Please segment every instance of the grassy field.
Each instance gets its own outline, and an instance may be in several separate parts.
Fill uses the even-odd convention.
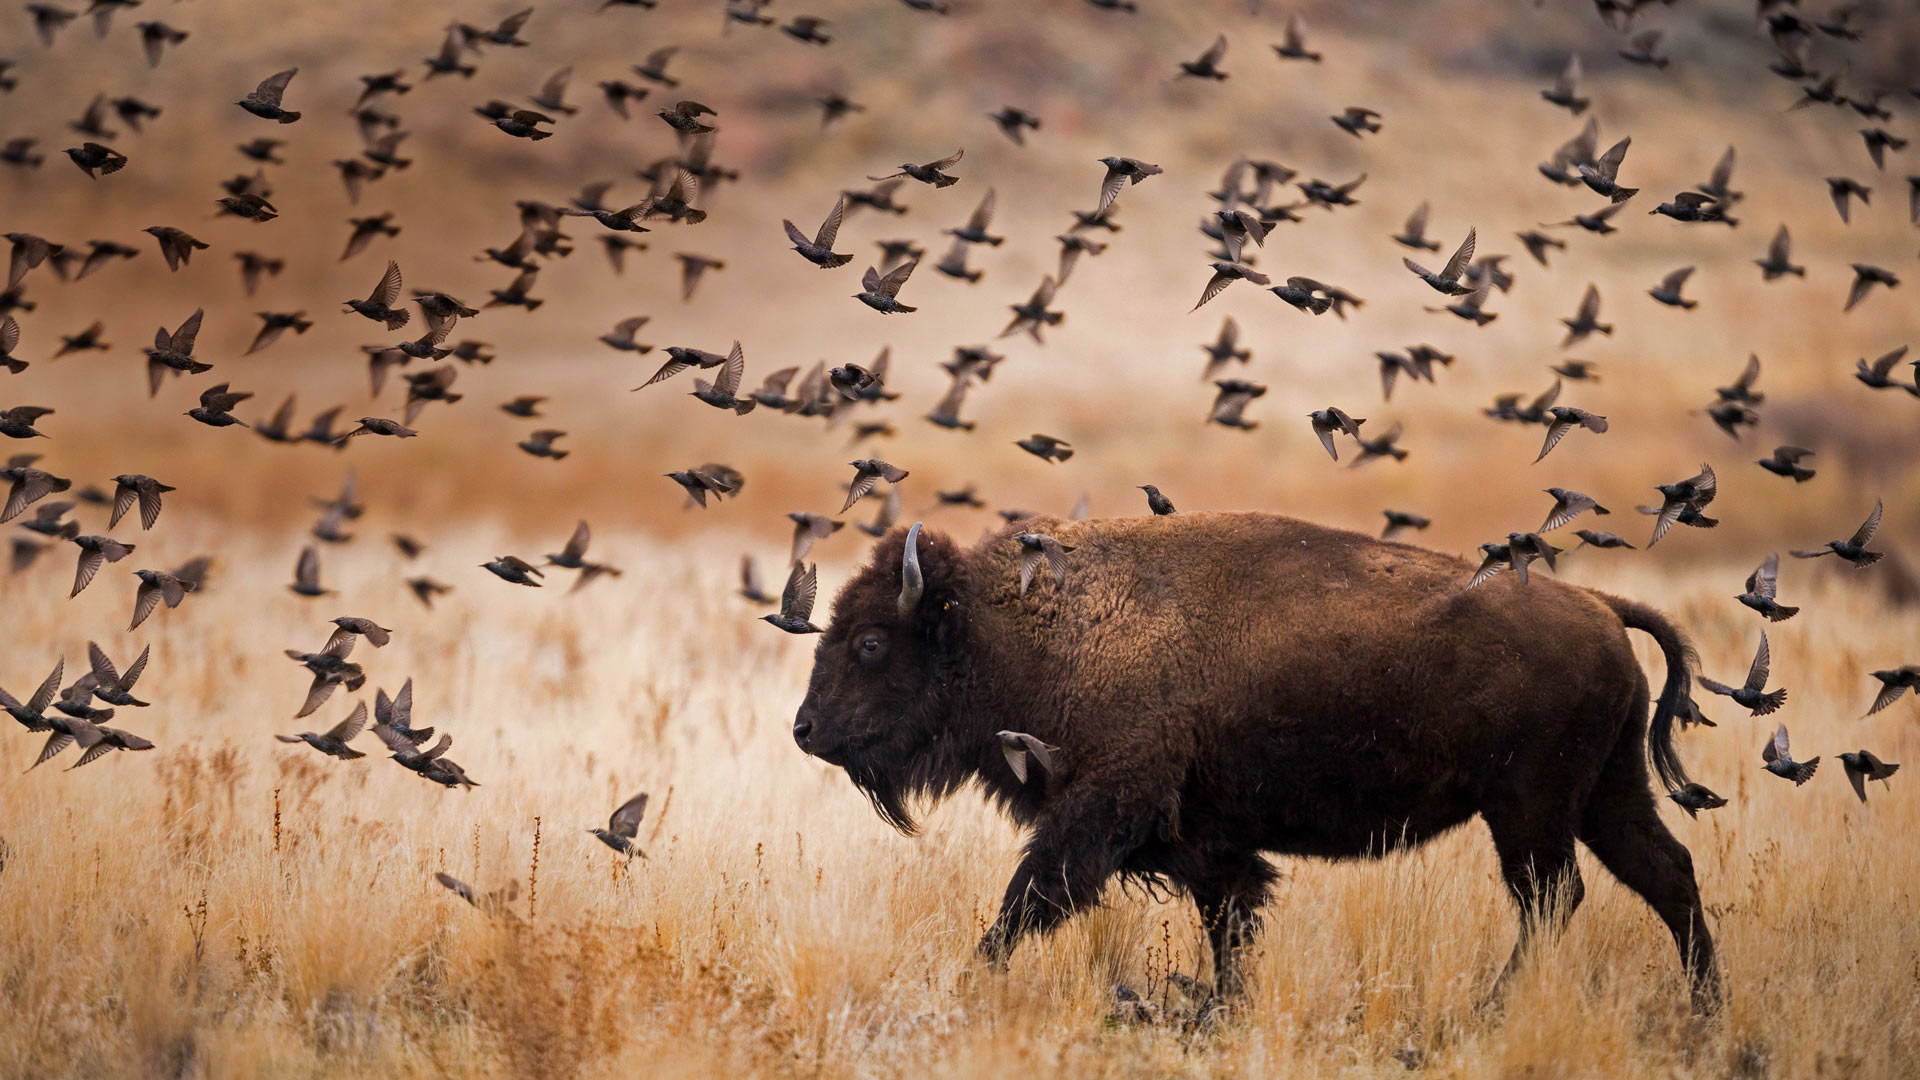
[[[1198,1038],[1181,1021],[1190,1005],[1169,975],[1200,975],[1200,927],[1189,906],[1114,892],[1104,909],[1021,951],[1005,977],[977,968],[972,949],[1014,859],[1016,835],[967,793],[934,814],[920,840],[892,834],[836,771],[799,756],[786,732],[810,650],[749,621],[712,563],[643,537],[608,536],[604,555],[649,570],[653,587],[597,586],[572,597],[470,586],[431,612],[383,607],[396,641],[364,659],[373,689],[415,679],[417,721],[448,731],[479,789],[443,792],[381,758],[341,763],[267,737],[292,730],[306,675],[258,645],[316,646],[331,606],[281,592],[282,565],[242,545],[207,593],[159,616],[147,711],[123,710],[124,724],[162,744],[152,755],[119,754],[67,775],[51,765],[1,786],[0,1073],[12,1076],[768,1075],[987,1076],[1027,1069],[1102,1076],[1399,1074],[1408,1049],[1440,1076],[1911,1076],[1920,1019],[1920,916],[1906,840],[1920,823],[1902,776],[1859,806],[1832,755],[1864,744],[1894,761],[1915,751],[1913,702],[1860,721],[1874,687],[1863,671],[1895,662],[1920,630],[1920,612],[1889,609],[1852,581],[1792,582],[1807,612],[1770,633],[1796,748],[1825,760],[1801,790],[1759,770],[1768,723],[1708,705],[1721,725],[1682,738],[1690,768],[1732,803],[1695,821],[1667,814],[1694,854],[1730,983],[1722,1021],[1693,1026],[1670,940],[1645,906],[1587,859],[1588,903],[1518,981],[1503,1021],[1476,1010],[1514,935],[1514,920],[1480,824],[1377,864],[1285,862],[1245,1008]],[[1667,577],[1592,558],[1576,561],[1568,576],[1663,601],[1696,632],[1705,670],[1728,677],[1747,662],[1758,620],[1727,610],[1739,567]],[[12,618],[5,681],[14,691],[82,641],[44,611],[60,574],[0,590]],[[583,832],[640,789],[654,797],[640,836],[650,857],[627,864]],[[436,869],[518,898],[491,920],[432,882]],[[344,589],[388,588],[387,562],[350,551],[336,562]],[[1163,1023],[1117,1023],[1111,1016],[1118,983],[1165,1007]],[[77,601],[104,622],[127,597],[105,579]],[[4,760],[25,769],[38,740],[16,732]],[[489,550],[484,533],[441,555],[453,563]],[[311,719],[327,727],[349,711],[344,692]]]
[[[1912,156],[1872,173],[1851,118],[1798,110],[1745,0],[1660,7],[1673,67],[1657,73],[1618,61],[1590,6],[1302,3],[1324,66],[1279,65],[1270,52],[1289,11],[1157,0],[1138,15],[984,0],[937,21],[889,0],[820,0],[837,40],[821,50],[743,26],[722,37],[717,3],[595,14],[589,0],[540,6],[525,49],[487,51],[473,81],[437,80],[396,99],[417,161],[350,205],[326,162],[359,148],[348,111],[362,73],[420,65],[452,17],[489,22],[507,12],[346,0],[275,20],[233,0],[203,0],[163,13],[195,36],[149,72],[125,12],[101,44],[78,22],[50,49],[9,49],[21,87],[0,101],[0,137],[39,136],[45,168],[0,170],[0,225],[75,244],[97,236],[139,245],[139,259],[70,285],[34,271],[19,354],[32,368],[0,379],[0,406],[47,405],[41,466],[82,486],[141,471],[177,487],[153,531],[116,530],[139,549],[70,601],[71,547],[0,579],[0,686],[25,697],[61,656],[71,683],[92,640],[123,665],[150,643],[153,663],[116,723],[159,744],[64,772],[74,753],[27,773],[42,739],[7,727],[0,764],[0,1077],[1368,1077],[1905,1077],[1920,1070],[1920,913],[1911,771],[1858,804],[1834,755],[1861,748],[1909,764],[1920,750],[1914,698],[1867,719],[1875,669],[1920,662],[1920,403],[1853,382],[1853,363],[1914,339],[1913,281],[1840,317],[1853,260],[1917,276],[1902,184]],[[1762,624],[1731,598],[1764,555],[1849,534],[1880,497],[1887,562],[1866,571],[1787,560],[1780,598],[1804,613],[1768,629],[1795,749],[1822,769],[1798,790],[1759,767],[1772,723],[1702,696],[1717,725],[1681,736],[1689,770],[1731,803],[1694,821],[1661,803],[1694,859],[1729,983],[1719,1019],[1692,1021],[1672,943],[1647,907],[1583,855],[1587,903],[1519,978],[1502,1016],[1481,1008],[1516,927],[1482,824],[1372,864],[1283,861],[1246,1001],[1201,1029],[1184,980],[1208,978],[1200,924],[1186,901],[1121,891],[992,975],[973,959],[1021,839],[969,791],[927,816],[922,838],[894,834],[839,772],[799,753],[789,734],[812,644],[773,631],[733,591],[746,552],[778,590],[794,510],[837,510],[850,458],[877,454],[907,468],[905,516],[968,542],[1010,506],[1062,514],[1084,494],[1100,518],[1145,512],[1136,484],[1157,483],[1182,510],[1260,508],[1374,533],[1387,506],[1433,517],[1417,541],[1457,554],[1543,518],[1550,484],[1592,493],[1616,512],[1575,524],[1647,539],[1633,506],[1709,461],[1721,475],[1717,531],[1677,530],[1654,551],[1579,552],[1561,576],[1652,603],[1693,634],[1707,675],[1738,683]],[[746,179],[708,192],[708,223],[656,229],[617,278],[596,249],[597,224],[568,221],[582,251],[543,270],[541,312],[489,311],[455,332],[494,343],[499,360],[460,371],[461,404],[424,411],[418,439],[285,448],[180,416],[217,379],[258,395],[236,411],[251,422],[297,393],[301,414],[400,416],[402,383],[371,394],[359,345],[394,338],[331,303],[367,292],[390,256],[416,284],[479,301],[509,275],[472,257],[513,237],[515,198],[564,199],[597,178],[638,199],[633,170],[675,151],[649,100],[618,124],[593,89],[667,43],[691,94],[720,112],[719,158]],[[1244,283],[1190,314],[1207,274],[1195,226],[1224,167],[1246,154],[1336,181],[1367,173],[1360,206],[1282,226],[1259,254],[1261,270],[1323,277],[1368,299],[1351,321],[1307,318]],[[594,337],[628,315],[650,314],[642,341],[746,350],[750,385],[774,368],[891,356],[897,403],[855,415],[897,429],[868,441],[794,417],[725,414],[685,401],[688,377],[633,394],[661,359],[610,352]],[[1607,239],[1580,234],[1543,269],[1512,235],[1598,204],[1533,172],[1582,122],[1538,99],[1572,49],[1582,52],[1604,143],[1633,134],[1625,175],[1645,189]],[[411,677],[416,721],[448,732],[477,789],[445,791],[382,759],[336,761],[271,736],[327,727]],[[1402,270],[1390,235],[1422,200],[1443,243],[1473,227],[1518,279],[1485,330],[1420,310],[1438,299]],[[1078,265],[1046,344],[993,336],[1056,260],[1054,237],[1096,194],[1102,154],[1157,161],[1167,173],[1126,192],[1111,249]],[[977,287],[921,271],[902,296],[922,312],[883,320],[847,298],[876,241],[907,236],[935,255],[989,186],[1007,244],[974,251]],[[909,216],[848,218],[845,271],[817,272],[785,250],[781,218],[811,230],[844,186],[965,146],[959,187],[909,190]],[[100,88],[165,105],[123,174],[87,184],[57,153]],[[1542,431],[1482,418],[1495,393],[1543,391],[1569,355],[1601,368],[1560,398],[1611,418],[1605,437],[1576,433],[1536,466]],[[392,645],[357,648],[369,685],[295,721],[309,678],[280,651],[319,649],[339,614],[394,628]],[[575,594],[507,586],[477,564],[558,550],[579,518],[596,530],[590,557],[625,570]],[[1199,349],[1231,314],[1253,351],[1255,432],[1203,424],[1213,398]],[[215,181],[252,166],[230,148],[263,132],[289,138],[269,225],[212,218]],[[569,62],[580,113],[535,147],[493,133],[470,107],[525,95]],[[1329,403],[1406,433],[1407,461],[1354,469],[1326,460],[1304,417]],[[352,473],[368,506],[351,543],[323,546],[324,600],[286,591],[315,508]],[[147,393],[136,346],[200,306],[210,374]],[[1681,226],[1645,211],[1702,179],[1732,141],[1742,227]],[[135,570],[203,555],[217,559],[210,587],[125,634]],[[982,342],[1009,357],[967,400],[970,435],[926,425],[953,347]],[[1914,27],[1868,6],[1869,41],[1815,51],[1864,82],[1896,72]],[[1699,412],[1758,353],[1763,424],[1736,443]],[[228,104],[273,70],[297,64],[302,125],[271,130]],[[1459,358],[1382,402],[1374,352],[1422,341]],[[712,460],[744,471],[741,497],[694,512],[662,473]],[[514,449],[529,427],[495,405],[538,394],[573,456],[554,463]],[[637,791],[652,797],[631,864],[585,833]],[[866,541],[847,529],[818,545],[823,622]],[[1561,325],[1591,281],[1616,332],[1563,349]],[[181,225],[215,246],[171,275],[140,228]],[[1752,263],[1783,221],[1809,277],[1763,285]],[[1796,486],[1750,464],[1781,442],[1814,447],[1818,479]],[[347,216],[392,210],[405,231],[341,262]],[[319,325],[248,357],[256,311],[299,309]],[[287,273],[246,298],[231,258],[249,247],[288,258]],[[1231,81],[1201,86],[1170,75],[1225,32]],[[982,115],[1011,102],[1046,118],[1026,149],[1004,141]],[[674,251],[721,256],[729,265],[681,303]],[[1840,171],[1877,188],[1844,226],[1822,181]],[[870,108],[822,136],[812,98],[838,88]],[[1325,120],[1351,103],[1380,109],[1386,129],[1358,143]],[[1689,263],[1694,312],[1658,307],[1644,290]],[[489,916],[438,886],[436,871],[514,897]],[[112,349],[54,361],[58,338],[100,318]],[[1011,444],[1037,430],[1072,440],[1074,460],[1045,466]],[[404,591],[417,573],[455,586],[429,611]],[[937,507],[934,492],[973,484],[989,509]],[[385,539],[397,531],[431,545],[409,563]],[[0,14],[5,40],[32,40],[19,8]],[[1116,1011],[1118,985],[1145,998],[1150,1016]]]

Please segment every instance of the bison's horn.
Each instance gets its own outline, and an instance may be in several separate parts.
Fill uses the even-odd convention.
[[[903,557],[903,585],[898,601],[898,613],[903,618],[909,618],[916,611],[924,591],[924,582],[917,550],[917,545],[922,523],[916,522],[911,528],[906,538]]]

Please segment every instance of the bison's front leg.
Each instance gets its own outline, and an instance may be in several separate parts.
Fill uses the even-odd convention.
[[[1109,792],[1097,793],[1082,791],[1047,809],[1037,821],[1019,865],[1008,884],[998,916],[979,944],[980,955],[1001,971],[1021,938],[1031,932],[1047,932],[1082,908],[1094,904],[1107,881],[1153,832],[1153,803],[1141,800],[1139,791],[1126,792],[1124,800]]]

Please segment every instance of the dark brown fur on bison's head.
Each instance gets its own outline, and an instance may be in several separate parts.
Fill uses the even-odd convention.
[[[870,562],[841,590],[831,622],[817,644],[813,674],[794,726],[794,738],[803,751],[842,768],[885,820],[907,834],[917,830],[906,804],[909,797],[949,795],[965,775],[948,760],[946,721],[963,663],[968,623],[966,562],[952,540],[942,535],[921,533],[918,524],[911,531],[895,530],[876,543]],[[904,557],[909,536],[916,541],[919,595],[905,583],[914,576]]]

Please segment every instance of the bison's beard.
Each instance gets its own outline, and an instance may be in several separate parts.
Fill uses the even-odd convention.
[[[953,740],[943,739],[930,746],[923,746],[903,760],[885,760],[869,752],[860,754],[845,763],[844,768],[855,787],[868,798],[876,813],[891,826],[908,836],[918,836],[919,828],[908,805],[909,801],[918,799],[930,803],[941,800],[961,786],[969,775],[965,766],[948,752]]]

